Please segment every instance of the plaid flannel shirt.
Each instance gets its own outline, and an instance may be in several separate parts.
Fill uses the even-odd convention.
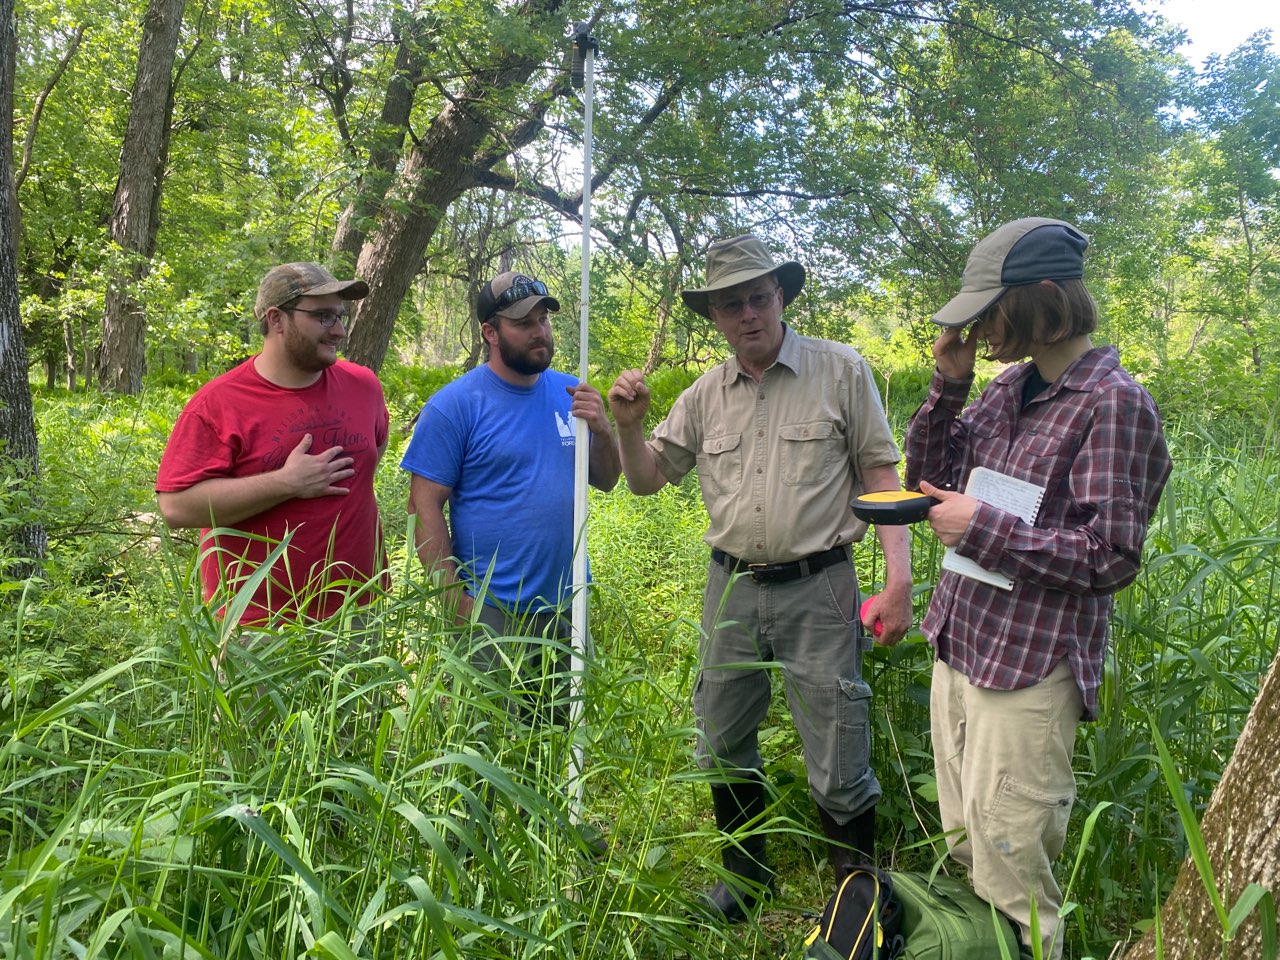
[[[956,548],[959,553],[1016,581],[1011,592],[947,571],[941,573],[921,628],[940,658],[980,687],[1007,691],[1039,683],[1063,658],[1067,658],[1083,697],[1085,720],[1095,717],[1113,595],[1136,577],[1147,527],[1172,468],[1159,415],[1151,396],[1121,367],[1115,348],[1092,348],[1021,410],[1022,388],[1032,366],[1024,363],[1001,372],[968,411],[962,411],[973,380],[952,381],[935,371],[927,399],[912,418],[906,437],[906,488],[917,489],[921,480],[962,492],[971,470],[980,465],[1045,487],[1044,500],[1034,525],[981,502]]]

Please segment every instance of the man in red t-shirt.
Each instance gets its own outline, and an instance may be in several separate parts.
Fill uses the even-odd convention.
[[[201,528],[201,574],[205,597],[224,609],[287,534],[291,539],[240,614],[241,624],[261,624],[278,617],[324,619],[334,614],[351,595],[366,603],[370,584],[385,579],[385,560],[373,484],[376,468],[387,443],[389,418],[380,383],[371,370],[337,358],[338,346],[347,335],[345,301],[362,299],[370,290],[362,280],[339,281],[315,263],[292,263],[271,268],[260,284],[254,311],[265,339],[259,354],[206,384],[192,397],[177,420],[161,462],[156,483],[160,511],[170,528]]]

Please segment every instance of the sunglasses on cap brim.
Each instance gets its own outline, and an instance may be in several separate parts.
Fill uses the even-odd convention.
[[[489,320],[503,309],[531,296],[538,296],[545,297],[549,296],[548,288],[543,282],[536,280],[515,282],[500,295],[495,298],[494,304],[486,314],[484,319]]]

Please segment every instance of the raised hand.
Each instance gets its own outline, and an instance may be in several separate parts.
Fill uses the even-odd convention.
[[[650,405],[650,394],[641,370],[626,370],[618,376],[608,393],[608,402],[616,423],[621,428],[633,427],[642,423]]]
[[[970,377],[973,372],[979,338],[977,334],[978,323],[972,323],[965,327],[945,329],[932,345],[932,351],[938,369],[943,375],[952,379],[962,380]]]

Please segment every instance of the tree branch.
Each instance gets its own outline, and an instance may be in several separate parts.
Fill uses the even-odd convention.
[[[81,24],[76,28],[70,44],[53,73],[36,99],[24,141],[20,167],[15,176],[14,187],[15,193],[20,190],[29,171],[34,141],[44,106],[50,94],[65,72],[72,58],[76,52],[87,29],[88,24]]]

